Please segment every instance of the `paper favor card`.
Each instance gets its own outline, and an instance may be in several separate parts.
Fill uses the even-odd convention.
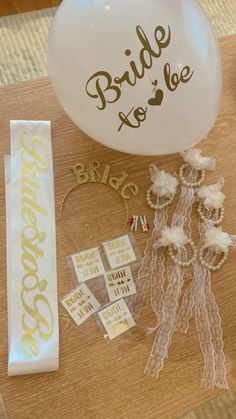
[[[123,299],[109,305],[100,311],[98,313],[100,319],[107,333],[107,335],[111,340],[124,333],[135,326],[135,322],[132,315],[129,310],[127,305]]]
[[[11,156],[6,156],[5,161],[7,234],[7,272],[8,294],[8,345],[9,349],[8,368],[9,375],[15,375],[57,370],[59,357],[58,305],[57,296],[56,247],[54,189],[52,151],[51,144],[51,123],[46,121],[11,121]]]
[[[92,279],[102,275],[105,273],[105,270],[101,255],[98,247],[82,251],[69,257],[69,259],[72,263],[73,268],[75,272],[78,282],[84,282],[90,279]]]
[[[124,235],[124,236],[114,239],[108,242],[103,243],[104,250],[110,266],[112,270],[113,269],[129,264],[135,261],[136,261],[137,258],[135,254],[133,246],[130,239],[129,235]]]
[[[130,296],[136,293],[136,289],[134,280],[130,266],[126,266],[109,272],[104,273],[104,278],[108,294],[110,301],[115,301],[121,298]]]
[[[74,290],[69,294],[61,301],[64,307],[73,319],[78,326],[82,324],[85,321],[100,308],[100,304],[85,283],[83,283]]]

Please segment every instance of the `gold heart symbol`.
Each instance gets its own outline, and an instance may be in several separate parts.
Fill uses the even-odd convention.
[[[150,99],[149,98],[148,104],[151,106],[161,106],[164,96],[164,94],[162,90],[160,89],[158,89],[155,94],[155,97]]]

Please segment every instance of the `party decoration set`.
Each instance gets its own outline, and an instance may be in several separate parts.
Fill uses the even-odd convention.
[[[204,371],[202,381],[204,387],[228,388],[226,373],[220,314],[211,287],[211,274],[220,269],[227,260],[230,248],[236,247],[236,237],[222,231],[221,225],[225,213],[224,206],[225,196],[222,190],[225,180],[221,177],[215,184],[205,185],[207,171],[215,171],[216,161],[210,157],[203,157],[199,149],[192,148],[180,154],[184,161],[177,173],[171,174],[157,168],[154,164],[150,165],[151,186],[146,190],[146,203],[154,211],[153,230],[142,259],[132,233],[126,233],[91,248],[79,250],[66,258],[77,286],[60,301],[79,328],[92,317],[102,329],[106,339],[110,341],[135,327],[139,318],[147,291],[151,287],[151,304],[158,323],[147,331],[156,335],[145,370],[146,374],[158,378],[168,354],[174,332],[188,332],[190,318],[195,315],[200,345],[204,359]],[[55,214],[50,121],[11,121],[11,156],[5,156],[7,231],[7,256],[9,351],[9,375],[58,370],[59,347],[56,263]],[[64,205],[68,195],[83,183],[102,183],[119,193],[125,203],[127,216],[123,230],[130,228],[133,233],[137,232],[139,225],[144,233],[149,232],[150,226],[145,215],[133,215],[129,222],[127,201],[139,192],[138,186],[130,180],[126,171],[117,177],[110,176],[111,166],[94,160],[89,162],[87,167],[79,162],[72,170],[77,184],[68,191],[62,201],[61,212],[64,220]],[[192,234],[192,214],[195,204],[197,209],[199,238]],[[181,304],[180,299],[185,278],[192,278],[184,293]],[[171,216],[169,209],[178,201]]]
[[[181,154],[185,162],[180,168],[178,177],[158,170],[155,166],[151,165],[150,169],[152,185],[147,192],[147,203],[155,210],[154,221],[155,227],[147,244],[137,282],[142,284],[145,293],[151,284],[151,303],[157,319],[157,326],[148,331],[157,333],[145,371],[149,375],[157,379],[167,357],[173,334],[176,330],[186,333],[189,327],[189,320],[195,313],[200,344],[204,359],[204,372],[202,382],[203,387],[212,387],[228,388],[226,376],[220,314],[211,287],[211,273],[220,269],[227,259],[230,247],[236,247],[236,237],[222,231],[220,226],[224,216],[224,203],[225,195],[221,192],[224,182],[223,177],[215,184],[210,186],[202,185],[205,180],[207,170],[215,170],[215,159],[201,156],[201,151],[193,148]],[[197,243],[192,239],[191,220],[192,211],[194,203],[198,203],[199,225],[200,237]],[[168,208],[173,201],[179,184],[180,190],[180,197],[173,214],[171,224],[168,223]],[[182,304],[180,305],[181,292],[185,276],[193,277],[184,294]],[[156,195],[156,205],[151,198],[151,195]]]
[[[181,6],[172,0],[149,0],[148,9],[145,0],[134,2],[110,0],[108,4],[93,2],[82,2],[75,8],[73,0],[67,0],[58,11],[53,23],[49,43],[49,74],[59,100],[71,119],[91,137],[103,144],[117,150],[140,155],[161,155],[181,152],[183,163],[177,173],[171,174],[157,168],[153,163],[150,167],[151,183],[146,193],[147,205],[154,210],[153,230],[147,243],[135,283],[136,294],[127,296],[134,323],[138,321],[149,285],[151,289],[151,302],[158,324],[148,331],[156,334],[149,360],[145,369],[146,373],[157,378],[164,365],[175,330],[187,332],[189,320],[194,313],[196,318],[200,344],[205,361],[203,381],[203,386],[227,388],[220,317],[211,286],[211,273],[218,271],[227,260],[229,249],[235,245],[235,238],[222,231],[220,226],[224,218],[223,178],[211,186],[204,185],[207,172],[215,170],[215,159],[208,157],[202,157],[200,149],[190,148],[209,133],[217,117],[222,87],[222,74],[219,47],[211,26],[202,9],[195,0],[182,0]],[[62,216],[64,203],[71,191],[82,183],[98,181],[120,192],[125,204],[127,217],[122,235],[128,226],[133,234],[140,230],[147,234],[151,226],[145,214],[135,214],[129,219],[127,200],[137,195],[139,191],[137,185],[128,182],[128,174],[123,171],[120,177],[110,177],[110,165],[106,163],[103,173],[100,162],[91,161],[86,169],[80,162],[73,170],[77,180],[77,186],[68,192],[62,204]],[[106,285],[120,267],[115,261],[121,257],[113,250],[109,251],[110,242],[100,245],[100,250],[90,249],[96,256],[96,265],[85,267],[80,255],[74,255],[69,259],[77,278],[84,278],[86,285],[90,286],[88,275],[102,275],[105,279]],[[192,211],[197,204],[200,236],[197,241],[192,233]],[[180,307],[180,298],[185,277],[192,278]],[[103,269],[100,259],[104,257],[114,274],[107,274],[107,266]],[[115,289],[106,288],[111,301],[116,294]],[[179,198],[173,212],[169,215],[180,191]]]
[[[191,318],[195,318],[204,367],[201,387],[228,389],[221,318],[212,287],[212,280],[228,259],[230,250],[236,247],[236,237],[222,230],[225,213],[224,177],[220,177],[214,184],[205,184],[208,172],[216,169],[215,158],[203,156],[201,150],[192,146],[206,137],[217,119],[222,89],[222,70],[219,46],[208,18],[196,0],[86,1],[64,0],[58,9],[49,35],[48,62],[49,75],[59,101],[70,118],[82,131],[102,144],[115,150],[141,156],[156,156],[180,153],[183,162],[175,173],[168,173],[151,163],[149,170],[151,180],[142,196],[148,213],[138,206],[132,207],[131,200],[138,197],[140,189],[125,170],[116,171],[122,161],[129,166],[129,155],[123,158],[117,154],[117,165],[92,159],[85,163],[80,161],[70,168],[75,183],[65,194],[60,203],[61,226],[74,246],[65,256],[74,284],[60,300],[60,307],[78,333],[90,341],[99,331],[103,347],[104,340],[114,347],[127,339],[130,346],[141,337],[137,328],[148,290],[155,320],[147,329],[152,345],[144,370],[145,374],[155,379],[159,377],[168,358],[173,336],[177,332],[187,334]],[[8,375],[15,375],[57,371],[59,367],[59,342],[56,235],[53,161],[51,139],[51,123],[47,121],[10,121],[11,155],[5,157],[5,176],[7,245],[8,350]],[[81,158],[95,150],[105,158],[112,155],[98,145],[82,146],[83,135],[78,134],[81,142],[79,151]],[[134,239],[139,236],[147,239],[143,257]],[[133,159],[135,174],[142,178],[141,159]],[[81,191],[81,200],[70,203],[77,190]],[[86,378],[89,384],[91,369],[84,363]],[[76,241],[88,239],[89,244],[81,248]],[[120,349],[117,354],[119,367],[124,364]],[[116,234],[112,230],[117,221],[122,224]],[[67,218],[65,208],[69,208],[72,222]],[[103,191],[94,195],[92,190],[97,188]],[[100,363],[102,368],[107,359],[105,355]],[[92,200],[86,188],[89,183]],[[106,198],[102,187],[110,194]],[[119,203],[124,215],[119,215]],[[71,149],[69,159],[76,153]],[[109,398],[108,385],[105,395]],[[80,221],[82,228],[77,230]]]

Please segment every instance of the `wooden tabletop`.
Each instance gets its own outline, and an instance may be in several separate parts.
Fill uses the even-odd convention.
[[[152,221],[152,212],[146,207],[145,192],[149,184],[148,167],[152,161],[165,170],[175,171],[182,161],[178,156],[150,158],[131,156],[110,150],[89,139],[69,120],[59,105],[47,78],[0,89],[0,119],[1,129],[0,168],[2,181],[0,185],[0,234],[2,239],[0,243],[1,282],[0,293],[0,362],[0,387],[10,419],[55,419],[59,418],[82,419],[162,419],[176,418],[220,394],[219,390],[205,390],[200,388],[203,365],[194,319],[187,336],[175,335],[168,360],[157,382],[142,374],[153,342],[153,335],[146,336],[146,327],[154,325],[154,316],[151,309],[149,294],[137,328],[133,332],[111,344],[105,342],[100,330],[91,321],[79,329],[69,318],[60,303],[60,368],[59,372],[8,378],[7,373],[7,308],[5,234],[5,214],[3,156],[9,152],[9,119],[43,119],[52,121],[56,192],[59,300],[76,285],[66,261],[66,256],[76,251],[66,232],[65,226],[62,222],[60,209],[63,197],[75,182],[70,168],[80,161],[86,164],[90,159],[111,163],[114,177],[125,170],[129,173],[130,179],[139,184],[140,194],[129,203],[129,215],[136,213],[147,215],[148,221]],[[201,147],[207,155],[212,155],[218,160],[217,171],[208,175],[208,182],[214,181],[223,173],[226,182],[225,191],[227,195],[224,228],[232,234],[236,233],[236,37],[228,37],[221,40],[224,70],[224,88],[221,112],[214,128]],[[101,238],[110,239],[118,234],[125,219],[125,211],[115,192],[102,189],[102,185],[87,185],[77,191],[65,208],[65,216],[68,221],[67,228],[79,247],[97,244]],[[213,289],[221,312],[224,335],[226,362],[230,386],[234,387],[236,383],[236,255],[232,250],[227,264],[213,276]],[[143,251],[147,236],[140,232],[135,236],[139,245]],[[84,226],[86,220],[96,237],[91,242]]]
[[[5,0],[0,3],[0,16],[5,16],[13,14],[27,12],[41,9],[45,8],[58,6],[61,2],[63,0],[36,0],[38,1],[32,0]]]

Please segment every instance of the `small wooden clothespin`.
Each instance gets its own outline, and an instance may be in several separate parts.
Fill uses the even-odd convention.
[[[139,217],[135,215],[134,214],[131,220],[130,219],[131,231],[133,231],[137,232],[138,226],[138,221]]]
[[[148,232],[149,230],[149,224],[147,222],[146,216],[140,216],[140,219],[142,227],[143,232]]]

